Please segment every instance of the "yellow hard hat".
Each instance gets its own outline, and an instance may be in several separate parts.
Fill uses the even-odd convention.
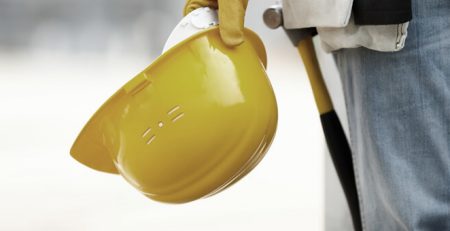
[[[71,150],[71,155],[80,162],[94,169],[105,172],[121,174],[125,179],[145,195],[157,201],[173,203],[181,203],[212,195],[224,189],[245,175],[259,163],[273,140],[277,122],[277,108],[274,93],[265,72],[266,58],[264,46],[256,34],[245,28],[245,42],[237,47],[231,49],[222,43],[217,26],[202,31],[184,40],[164,53],[152,64],[117,91],[94,115],[86,125],[76,140]]]

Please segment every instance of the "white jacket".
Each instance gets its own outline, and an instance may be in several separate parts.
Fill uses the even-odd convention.
[[[386,25],[355,25],[352,18],[352,10],[353,0],[283,0],[283,8],[284,26],[289,29],[301,28],[316,27],[324,49],[325,51],[329,52],[343,48],[349,48],[364,47],[375,50],[384,52],[401,50],[404,46],[407,35],[408,22],[400,24]]]

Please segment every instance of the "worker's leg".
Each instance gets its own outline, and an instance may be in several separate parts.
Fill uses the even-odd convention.
[[[413,20],[410,24],[406,46],[402,51],[393,53],[382,53],[361,48],[355,49],[345,49],[335,53],[336,62],[341,74],[347,106],[352,148],[354,155],[358,186],[360,195],[363,225],[367,231],[402,230],[429,231],[450,230],[450,0],[431,0],[427,1],[413,0]]]

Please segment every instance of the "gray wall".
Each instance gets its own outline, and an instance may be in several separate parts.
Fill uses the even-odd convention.
[[[0,51],[14,51],[32,49],[40,49],[63,50],[71,52],[106,52],[111,49],[118,49],[124,52],[140,52],[144,50],[152,52],[158,52],[173,26],[181,17],[181,12],[176,12],[182,8],[183,1],[105,0],[6,0],[0,0]]]

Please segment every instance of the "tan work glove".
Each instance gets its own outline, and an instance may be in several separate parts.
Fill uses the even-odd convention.
[[[248,0],[187,0],[184,10],[184,15],[185,15],[194,10],[201,7],[209,7],[214,9],[218,9],[220,34],[222,39],[225,44],[232,47],[241,44],[244,40],[243,34],[244,24],[245,11],[247,7]]]

